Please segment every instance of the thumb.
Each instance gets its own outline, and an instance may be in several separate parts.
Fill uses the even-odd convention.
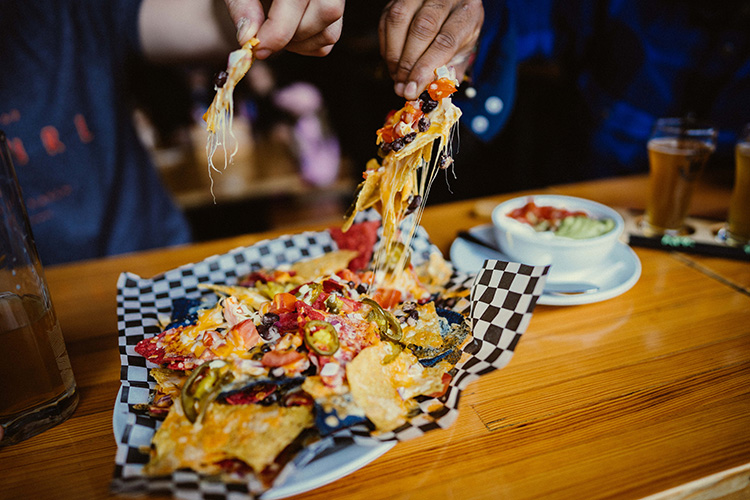
[[[243,45],[256,35],[260,26],[265,18],[264,10],[259,0],[225,0],[225,2],[231,18],[235,25],[237,32],[237,39],[241,46]]]

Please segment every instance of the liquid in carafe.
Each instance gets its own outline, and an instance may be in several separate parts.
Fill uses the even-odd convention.
[[[9,292],[0,292],[0,365],[0,423],[6,423],[12,420],[14,416],[34,407],[58,400],[75,391],[75,381],[60,328],[53,311],[40,297],[29,295],[20,296]]]

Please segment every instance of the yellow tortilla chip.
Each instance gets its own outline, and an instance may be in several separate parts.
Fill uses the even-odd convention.
[[[417,306],[417,310],[420,320],[413,323],[409,322],[402,325],[403,337],[403,341],[407,344],[414,344],[418,346],[423,347],[438,349],[443,346],[443,339],[441,335],[441,328],[439,316],[435,308],[434,301],[423,305]]]
[[[407,350],[400,352],[396,358],[386,364],[382,362],[393,354],[393,348],[390,343],[384,342],[363,349],[347,366],[346,371],[351,393],[355,401],[363,410],[379,431],[390,431],[406,423],[410,412],[416,408],[416,402],[411,399],[415,396],[435,393],[442,390],[442,371],[423,367],[414,355]]]
[[[358,255],[357,250],[336,250],[308,260],[297,262],[291,266],[291,270],[296,272],[296,278],[303,282],[311,281],[324,276],[329,276],[347,267],[350,261]]]
[[[296,439],[303,430],[313,425],[312,407],[306,406],[281,407],[277,406],[212,404],[206,411],[201,422],[193,424],[186,419],[178,398],[151,442],[154,448],[151,459],[144,469],[146,475],[166,475],[180,468],[187,467],[204,474],[219,474],[223,470],[216,464],[223,459],[238,459],[249,465],[257,475],[273,462],[280,452]]]

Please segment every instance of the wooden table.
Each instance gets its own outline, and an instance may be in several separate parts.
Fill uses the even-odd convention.
[[[371,464],[338,481],[298,497],[308,500],[338,498],[421,498],[519,499],[536,498],[696,498],[688,492],[712,489],[715,498],[749,498],[750,459],[750,267],[749,263],[635,248],[644,268],[639,282],[625,294],[601,303],[568,307],[538,306],[510,365],[473,383],[463,395],[459,419],[452,428],[399,444]],[[81,402],[72,419],[21,444],[0,450],[0,498],[100,498],[110,496],[108,488],[114,465],[115,441],[112,430],[112,410],[120,381],[115,308],[115,283],[120,271],[131,271],[145,277],[279,233],[271,233],[49,268],[47,276],[78,382]],[[485,208],[509,196],[430,207],[422,222],[436,243],[446,255],[457,231],[485,222]],[[645,189],[644,176],[553,187],[546,191],[582,196],[617,206],[642,208]],[[698,190],[693,205],[697,214],[722,218],[727,206],[727,189],[710,185]]]

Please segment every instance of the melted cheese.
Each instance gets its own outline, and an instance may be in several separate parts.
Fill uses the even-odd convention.
[[[239,147],[233,133],[232,128],[234,109],[233,91],[238,83],[245,75],[252,65],[253,61],[253,48],[260,42],[254,38],[244,44],[241,48],[230,53],[228,60],[227,79],[222,87],[215,87],[216,93],[211,105],[205,113],[203,118],[207,125],[208,135],[206,149],[208,161],[208,170],[211,181],[211,191],[213,195],[213,179],[211,175],[211,171],[217,171],[212,158],[220,145],[224,151],[224,169],[229,164],[236,154]],[[234,140],[235,146],[230,155],[226,154],[228,136]]]
[[[247,319],[258,319],[259,315],[233,297],[227,297],[217,303],[214,307],[200,310],[195,324],[168,330],[160,341],[161,344],[169,354],[194,359],[211,359],[225,357],[235,353],[240,354],[245,352],[251,347],[234,326]]]
[[[375,286],[390,286],[390,278],[396,279],[400,272],[407,266],[408,252],[402,252],[393,273],[377,273],[385,267],[389,256],[393,255],[400,240],[404,248],[409,248],[421,218],[431,186],[440,168],[440,159],[444,156],[451,158],[453,151],[452,145],[453,129],[461,115],[460,109],[453,104],[450,96],[439,100],[438,106],[428,114],[430,121],[430,127],[425,133],[418,133],[414,140],[399,151],[390,151],[384,158],[380,166],[375,159],[368,162],[365,178],[355,201],[354,209],[343,225],[344,232],[350,227],[357,212],[376,206],[382,218],[382,236],[381,243],[374,256]],[[406,218],[410,203],[416,195],[421,196],[421,202],[415,212],[411,222],[403,233],[401,226]],[[437,70],[438,75],[442,76],[445,72]],[[438,157],[433,157],[434,148]]]
[[[181,468],[188,467],[200,473],[214,474],[223,472],[218,462],[227,459],[238,459],[250,466],[257,474],[269,466],[284,448],[292,442],[302,431],[313,424],[312,408],[308,406],[280,407],[276,406],[211,404],[207,410],[201,423],[192,424],[185,416],[178,397],[152,441],[154,448],[151,459],[144,469],[146,475],[159,475],[168,474]]]

